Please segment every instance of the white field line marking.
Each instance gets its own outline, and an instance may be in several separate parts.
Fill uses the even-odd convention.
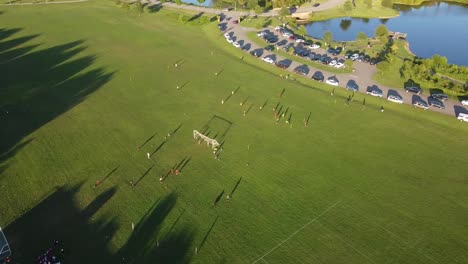
[[[415,247],[420,241],[416,241],[413,245],[411,245],[401,237],[395,234],[374,220],[373,220],[366,216],[350,205],[345,203],[342,203],[346,206],[353,210],[359,215],[367,220],[371,223],[379,227],[395,238],[398,241],[403,244],[404,244],[404,247],[400,246],[400,248],[405,249],[410,249]],[[436,260],[429,256],[423,251],[422,252],[420,248],[416,248],[416,252],[421,252],[423,256],[432,261],[438,264],[440,263],[436,261]]]
[[[279,247],[290,239],[302,230],[315,221],[321,216],[325,214],[339,203],[342,201],[339,201],[332,205],[323,212],[317,216],[315,217],[306,224],[297,230],[284,240],[278,244],[262,256],[258,259],[252,263],[252,264],[256,263],[265,257]]]

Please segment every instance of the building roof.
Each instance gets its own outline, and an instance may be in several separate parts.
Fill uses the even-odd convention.
[[[11,255],[11,251],[7,240],[1,228],[0,229],[0,260],[2,260]]]

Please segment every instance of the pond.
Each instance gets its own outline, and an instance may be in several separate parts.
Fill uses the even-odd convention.
[[[384,23],[390,31],[396,31],[408,34],[407,39],[409,43],[411,51],[417,56],[425,58],[430,57],[435,54],[439,54],[448,58],[449,63],[468,66],[468,53],[467,49],[468,45],[468,5],[457,4],[441,2],[430,2],[420,6],[415,6],[395,5],[394,8],[400,11],[400,16],[389,19],[372,19],[344,18],[332,19],[324,21],[314,22],[306,25],[308,35],[319,38],[321,38],[326,31],[331,31],[335,40],[342,41],[346,41],[355,40],[358,32],[362,31],[369,36],[373,36],[377,26]]]

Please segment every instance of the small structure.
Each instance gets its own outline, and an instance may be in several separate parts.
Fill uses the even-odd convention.
[[[389,37],[390,37],[394,39],[406,39],[407,37],[407,33],[398,32],[388,31],[388,33]]]
[[[204,135],[198,131],[197,130],[193,130],[193,135],[194,139],[200,140],[200,139],[206,142],[208,146],[209,146],[213,149],[215,149],[220,146],[220,145],[217,140],[213,139],[210,138]]]

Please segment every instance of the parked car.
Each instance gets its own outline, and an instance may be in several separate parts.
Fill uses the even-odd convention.
[[[227,31],[224,35],[224,37],[227,38],[225,39],[230,38],[230,33],[228,32]]]
[[[306,76],[309,72],[309,67],[308,69],[307,65],[302,65],[297,67],[294,69],[294,73],[295,72],[304,76]]]
[[[459,113],[457,117],[458,120],[468,122],[468,114],[464,113]]]
[[[329,50],[328,48],[326,52],[329,54],[334,54],[335,53],[335,49],[331,48],[329,48]]]
[[[374,65],[377,64],[378,60],[375,58],[371,58],[369,62],[370,65]]]
[[[377,97],[382,97],[383,95],[382,90],[380,90],[377,86],[373,85],[373,86],[368,87],[366,93],[366,94]]]
[[[462,100],[461,103],[463,105],[468,106],[468,100]]]
[[[408,92],[417,93],[415,94],[420,94],[422,93],[422,89],[420,87],[412,86],[407,86],[406,88],[405,86],[405,91]]]
[[[316,71],[313,75],[312,78],[313,80],[323,82],[324,78],[324,76],[320,71]]]
[[[425,110],[429,109],[428,108],[428,106],[426,102],[421,100],[416,100],[413,102],[413,106],[424,109]]]
[[[354,53],[350,50],[348,50],[347,52],[346,50],[345,56],[344,54],[345,59],[350,59],[350,58],[353,54]]]
[[[289,43],[287,44],[281,48],[285,51],[287,51],[292,47],[295,45],[293,43]]]
[[[326,81],[326,83],[330,85],[337,86],[339,85],[339,81],[334,77],[329,77]]]
[[[349,80],[346,86],[346,89],[356,92],[358,91],[359,87],[355,81],[353,80]]]
[[[295,41],[297,43],[303,43],[306,41],[304,39],[300,38],[296,38]]]
[[[369,55],[365,55],[362,61],[363,61],[367,63],[369,63],[371,58],[370,57]]]
[[[328,65],[333,67],[334,66],[338,63],[337,62],[336,60],[331,60],[333,61],[330,61]]]
[[[289,67],[291,63],[286,61],[287,60],[280,60],[282,61],[277,61],[275,64],[276,66],[280,68],[285,69]]]
[[[343,50],[343,48],[341,47],[337,47],[335,50],[335,55],[334,53],[335,56],[340,54]]]
[[[313,7],[317,7],[320,6],[320,3],[317,3],[313,4]]]
[[[338,68],[342,68],[346,65],[342,62],[337,62],[337,64],[333,67]]]
[[[439,100],[440,100],[444,101],[448,99],[448,96],[442,93],[435,93],[437,94],[432,94],[431,96]]]
[[[400,97],[396,95],[389,95],[387,99],[388,101],[396,103],[401,104],[403,103],[403,99]]]
[[[239,48],[241,45],[236,41],[236,42],[231,43],[237,48]]]
[[[352,55],[348,58],[351,59],[353,61],[354,61],[359,58],[359,54],[356,53]]]
[[[287,40],[286,40],[282,39],[284,40],[279,41],[276,43],[274,44],[278,47],[282,46],[286,44],[287,44]]]
[[[272,57],[268,56],[266,56],[263,58],[261,59],[266,62],[271,64],[275,62],[275,61]]]
[[[233,43],[234,42],[232,38],[227,38],[227,42],[229,43]]]
[[[288,38],[288,39],[293,40],[296,38],[294,35],[290,35]]]
[[[237,20],[233,20],[234,25],[235,24],[238,24],[240,22]]]
[[[254,50],[250,52],[250,54],[256,57],[260,57],[261,54],[255,50]]]
[[[228,12],[233,9],[230,7],[229,7],[227,8],[222,9],[222,12]]]
[[[441,109],[445,109],[445,105],[439,100],[432,96],[428,97],[428,102],[429,106],[435,107]]]
[[[308,48],[313,49],[319,49],[320,47],[320,45],[315,44],[311,44],[313,45],[308,46]]]

